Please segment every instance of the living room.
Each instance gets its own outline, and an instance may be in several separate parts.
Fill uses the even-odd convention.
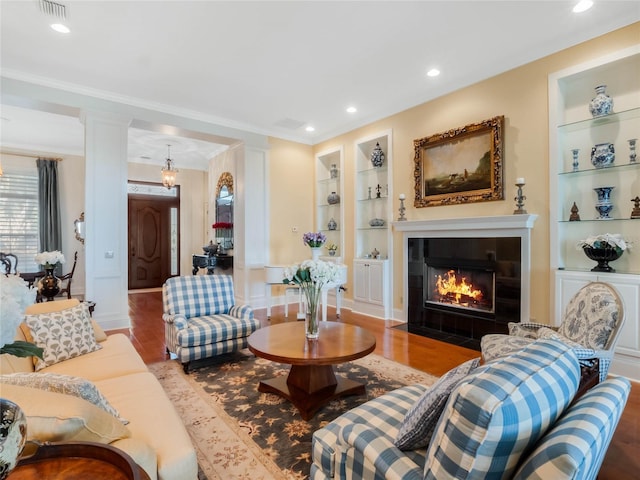
[[[159,123],[185,129],[187,123],[209,138],[226,139],[229,149],[221,155],[224,168],[216,166],[203,170],[181,168],[177,178],[184,200],[181,211],[180,272],[191,271],[191,256],[213,239],[211,192],[221,172],[230,171],[247,197],[238,199],[234,248],[234,279],[237,299],[260,309],[266,306],[263,274],[257,266],[287,264],[309,256],[308,248],[301,241],[302,233],[323,228],[315,208],[316,158],[325,152],[342,149],[342,176],[345,186],[341,201],[345,225],[354,224],[356,198],[354,193],[356,145],[362,140],[392,131],[391,167],[390,202],[395,222],[401,193],[406,195],[406,216],[409,221],[510,216],[515,208],[516,179],[527,179],[524,188],[526,211],[537,216],[530,237],[530,269],[526,287],[531,300],[527,320],[553,324],[558,322],[554,269],[552,203],[549,181],[549,75],[637,46],[640,28],[637,22],[393,114],[315,143],[304,143],[276,136],[262,136],[209,125],[199,121],[185,122],[180,116],[127,107],[118,114],[137,117],[136,127]],[[1,163],[6,172],[16,160],[11,153],[65,157],[59,165],[63,195],[62,222],[68,227],[63,237],[63,251],[69,259],[75,250],[79,250],[79,266],[75,283],[77,294],[98,302],[94,318],[106,329],[127,328],[129,320],[126,281],[127,238],[122,218],[126,218],[126,198],[112,195],[127,181],[159,182],[159,167],[126,161],[127,121],[92,112],[86,117],[87,133],[86,155],[64,155],[54,150],[40,151],[26,147],[6,149],[3,142]],[[414,140],[479,122],[504,115],[503,198],[493,201],[418,208],[414,206]],[[384,255],[393,260],[389,283],[392,287],[390,319],[406,321],[404,246],[404,234],[390,228],[392,239]],[[36,103],[59,102],[62,91],[51,86],[39,87],[22,79],[3,78],[3,98],[30,97]],[[355,231],[347,227],[342,234],[340,256],[349,269],[357,257]],[[83,211],[88,223],[84,247],[73,237],[72,222]],[[628,331],[636,336],[623,338],[628,351],[638,348],[638,314],[627,316]],[[620,270],[638,276],[638,258],[632,251],[615,262]],[[354,285],[353,272],[349,272],[342,306],[347,309],[353,306]],[[83,95],[75,93],[72,103],[75,110],[82,110]],[[273,287],[277,303],[284,301],[284,287]],[[627,151],[623,145],[617,145],[618,158],[624,158]],[[592,206],[581,204],[581,212],[588,216]],[[103,258],[106,251],[115,251],[115,260]],[[107,132],[106,125],[116,125],[117,133]],[[584,97],[585,112],[592,95]],[[102,103],[108,112],[115,105]],[[631,210],[631,203],[619,208]],[[110,168],[100,168],[101,161]]]

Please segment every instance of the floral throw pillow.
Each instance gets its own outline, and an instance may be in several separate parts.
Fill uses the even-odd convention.
[[[445,374],[422,395],[408,411],[400,428],[394,443],[400,450],[411,450],[425,447],[429,445],[433,433],[451,393],[458,383],[479,365],[480,357],[468,361],[454,368]]]
[[[122,418],[119,413],[108,401],[93,383],[83,378],[79,377],[53,373],[13,373],[15,374],[0,375],[0,384],[7,384],[27,387],[52,392],[70,395],[86,400],[107,412],[117,418],[124,424],[130,423],[126,419]]]
[[[87,305],[83,302],[76,306],[65,310],[35,315],[26,315],[25,322],[29,328],[34,343],[44,349],[43,359],[37,359],[35,370],[38,371],[48,366],[95,351],[102,348],[96,341]]]

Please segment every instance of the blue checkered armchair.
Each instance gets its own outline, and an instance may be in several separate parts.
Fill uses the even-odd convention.
[[[416,406],[434,386],[410,385],[385,394],[345,413],[314,433],[312,441],[312,465],[310,475],[311,480],[346,479],[391,479],[422,480],[469,479],[592,480],[596,477],[629,395],[630,381],[620,377],[611,377],[576,399],[580,375],[579,361],[571,348],[556,339],[541,339],[512,354],[474,369],[454,383],[424,447],[398,447],[399,434]]]
[[[199,275],[175,277],[168,279],[163,286],[163,318],[165,326],[165,340],[167,351],[175,354],[187,373],[191,361],[210,357],[246,348],[249,335],[259,328],[259,321],[255,319],[251,307],[244,305],[235,305],[234,292],[232,277],[227,275]]]

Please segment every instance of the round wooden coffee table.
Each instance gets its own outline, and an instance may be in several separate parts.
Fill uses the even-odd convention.
[[[357,326],[334,322],[320,322],[319,335],[318,340],[307,340],[304,331],[304,322],[288,322],[262,328],[252,333],[248,340],[249,348],[256,356],[280,363],[290,364],[291,368],[287,377],[277,377],[261,381],[258,388],[259,392],[279,394],[290,401],[298,408],[303,420],[309,420],[320,407],[334,398],[347,395],[360,395],[365,393],[365,385],[334,374],[333,365],[343,363],[366,356],[374,350],[376,345],[375,337],[369,331]]]

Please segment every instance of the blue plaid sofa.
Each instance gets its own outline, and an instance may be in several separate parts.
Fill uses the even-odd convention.
[[[199,275],[173,277],[167,280],[163,286],[163,318],[165,326],[165,340],[167,351],[174,353],[187,373],[191,361],[211,357],[246,348],[249,335],[259,328],[259,321],[254,317],[252,308],[246,305],[235,305],[234,292],[232,277],[227,275]]]
[[[533,342],[517,352],[476,368],[458,382],[450,394],[427,448],[399,451],[394,442],[407,413],[428,388],[422,385],[406,386],[381,396],[345,413],[314,433],[312,441],[312,463],[310,476],[312,480],[341,479],[519,479],[595,479],[629,395],[630,383],[626,378],[611,377],[575,399],[580,377],[579,361],[571,348],[557,340],[544,339]]]

